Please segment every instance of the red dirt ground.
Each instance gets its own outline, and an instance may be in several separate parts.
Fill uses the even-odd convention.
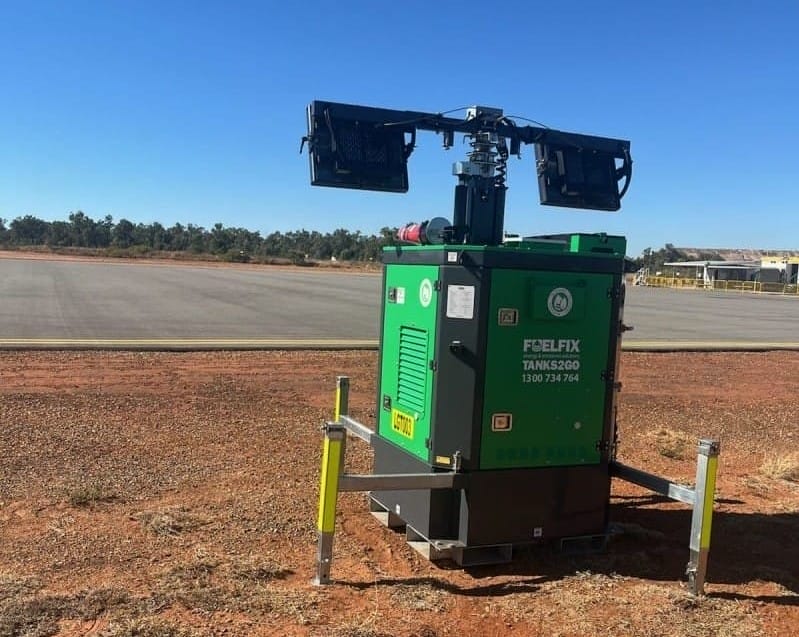
[[[603,554],[574,558],[543,547],[520,552],[511,565],[462,570],[425,561],[406,545],[404,536],[384,528],[369,515],[364,496],[349,493],[340,497],[332,587],[312,587],[315,555],[315,520],[322,423],[331,413],[335,375],[351,376],[351,414],[372,424],[376,353],[356,352],[118,353],[3,352],[0,356],[0,636],[88,635],[166,637],[180,635],[331,635],[335,637],[513,635],[755,636],[799,633],[799,353],[624,354],[619,419],[622,461],[688,483],[694,479],[694,442],[701,436],[720,438],[722,447],[707,598],[693,600],[683,585],[690,517],[688,506],[662,502],[634,486],[615,484],[610,513],[619,534]],[[368,471],[369,450],[355,440],[348,447],[348,471]]]

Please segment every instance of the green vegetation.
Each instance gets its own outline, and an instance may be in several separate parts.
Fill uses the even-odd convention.
[[[210,230],[192,224],[184,225],[177,223],[168,228],[157,222],[135,224],[124,218],[115,223],[109,214],[98,221],[79,211],[69,214],[68,221],[45,221],[31,215],[20,216],[9,222],[0,218],[0,246],[7,248],[44,247],[53,250],[88,249],[105,256],[132,257],[165,252],[192,255],[211,255],[221,260],[249,262],[269,262],[273,259],[288,259],[295,263],[304,263],[307,259],[320,260],[369,261],[378,259],[382,247],[393,244],[395,229],[386,227],[377,235],[367,235],[342,229],[324,234],[314,231],[274,232],[264,237],[259,233],[242,228],[226,227],[217,222]]]
[[[376,236],[340,228],[331,233],[304,230],[272,233],[265,236],[244,228],[226,227],[219,222],[209,229],[189,223],[185,225],[177,223],[167,228],[158,222],[136,224],[124,218],[115,222],[110,214],[96,221],[81,211],[69,213],[67,221],[45,221],[32,215],[25,215],[10,221],[0,218],[0,247],[8,249],[21,248],[42,248],[60,252],[78,251],[112,257],[143,257],[166,253],[176,257],[196,258],[209,257],[217,260],[264,263],[286,261],[302,264],[312,261],[378,261],[382,247],[395,244],[396,228],[384,227]],[[646,248],[641,255],[631,260],[633,271],[647,266],[652,271],[661,270],[666,262],[693,260],[724,260],[716,251],[697,251],[690,254],[668,243],[659,249]]]

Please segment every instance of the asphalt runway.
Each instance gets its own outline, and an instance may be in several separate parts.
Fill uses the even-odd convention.
[[[373,275],[303,271],[277,268],[206,267],[195,265],[181,265],[0,259],[0,338],[38,339],[222,339],[377,338],[379,278]]]
[[[304,346],[312,342],[328,347],[371,346],[378,337],[380,282],[378,275],[269,267],[212,267],[193,264],[163,264],[0,258],[0,345],[7,347],[71,345],[132,347],[143,344],[159,350],[170,343],[186,349],[223,346],[236,347]],[[624,342],[632,347],[673,343],[727,343],[730,347],[763,344],[791,345],[799,325],[799,297],[628,287],[624,321],[636,328],[625,335]]]
[[[644,287],[628,286],[624,314],[625,323],[634,326],[634,331],[627,333],[623,339],[628,342],[645,341],[686,341],[760,343],[767,342],[787,342],[799,340],[799,295],[784,296],[780,295]]]

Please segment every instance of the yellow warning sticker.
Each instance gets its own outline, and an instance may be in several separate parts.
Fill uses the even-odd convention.
[[[412,439],[414,432],[415,419],[408,415],[395,409],[392,409],[391,416],[391,424],[392,430],[407,438]]]

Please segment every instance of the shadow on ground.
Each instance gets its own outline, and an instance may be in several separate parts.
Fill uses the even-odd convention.
[[[799,576],[796,567],[799,562],[799,514],[790,512],[766,514],[734,511],[737,501],[724,501],[726,510],[714,512],[708,571],[708,582],[734,585],[755,581],[774,582],[796,595],[779,597],[774,602],[795,605],[799,604]],[[638,576],[642,566],[629,557],[630,552],[642,551],[660,566],[654,573],[644,572],[645,576],[654,579],[678,579],[684,577],[684,567],[688,557],[688,545],[692,513],[689,507],[663,508],[663,503],[669,501],[659,496],[613,497],[610,513],[611,521],[642,532],[622,535],[611,547],[611,554],[617,557],[617,573]]]
[[[590,554],[564,554],[551,545],[514,548],[514,560],[508,564],[467,568],[466,572],[477,580],[500,576],[518,576],[522,580],[482,586],[462,586],[434,577],[382,579],[376,582],[339,582],[359,589],[379,585],[425,584],[463,596],[499,596],[522,592],[535,592],[542,584],[584,572],[625,576],[656,581],[686,581],[685,570],[689,555],[688,546],[692,514],[690,507],[679,505],[659,496],[625,497],[612,497],[610,512],[612,534],[604,551]],[[799,513],[770,514],[717,511],[714,515],[708,574],[708,584],[743,585],[754,581],[773,582],[793,594],[760,596],[723,592],[712,593],[714,597],[743,600],[747,599],[784,605],[799,606],[799,573],[795,572],[799,557]],[[443,571],[459,569],[452,561],[437,563]],[[737,501],[726,501],[728,507],[736,507]]]

